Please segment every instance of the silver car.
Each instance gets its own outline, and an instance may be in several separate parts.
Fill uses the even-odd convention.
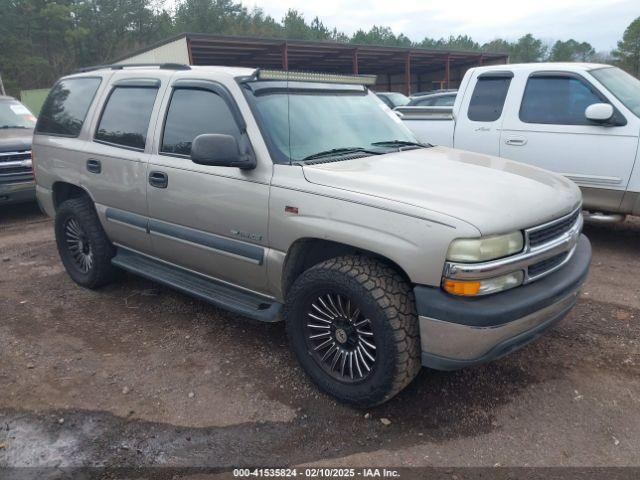
[[[31,143],[36,120],[32,113],[22,104],[12,97],[0,95],[0,206],[22,202],[35,201],[35,185],[32,172]]]
[[[115,65],[64,77],[52,89],[39,118],[34,140],[38,200],[53,218],[59,254],[70,277],[81,286],[95,289],[113,280],[117,269],[129,270],[249,318],[267,322],[285,321],[291,346],[304,370],[321,389],[345,402],[363,406],[383,403],[408,385],[423,366],[448,370],[490,361],[523,346],[561,319],[572,308],[592,257],[589,242],[582,234],[581,194],[571,181],[544,170],[498,158],[419,143],[401,120],[368,89],[372,78],[217,67]]]

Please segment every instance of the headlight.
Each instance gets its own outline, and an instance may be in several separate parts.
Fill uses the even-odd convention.
[[[479,262],[496,259],[520,252],[523,249],[524,241],[522,233],[518,231],[511,234],[491,236],[474,239],[458,239],[453,241],[450,245],[447,254],[447,260],[452,261],[470,263]]]
[[[444,278],[442,286],[445,291],[452,294],[466,296],[476,296],[485,295],[502,291],[521,285],[525,276],[522,271],[518,271],[497,277],[482,280],[472,281],[461,281]]]

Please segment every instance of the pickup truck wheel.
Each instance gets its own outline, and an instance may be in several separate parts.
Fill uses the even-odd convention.
[[[55,234],[58,251],[62,261],[70,277],[81,286],[94,289],[111,282],[115,278],[116,270],[111,264],[111,259],[115,253],[115,249],[108,239],[101,225],[91,201],[85,197],[68,199],[60,205],[56,213],[55,222]]]
[[[391,398],[411,382],[421,368],[418,324],[412,289],[394,269],[379,262],[365,257],[350,256],[327,260],[307,270],[296,280],[288,293],[284,313],[290,343],[303,369],[321,389],[344,402],[363,407],[377,405]]]

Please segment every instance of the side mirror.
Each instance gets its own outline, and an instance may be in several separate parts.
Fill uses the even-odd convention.
[[[614,115],[614,109],[612,105],[605,103],[597,103],[588,106],[585,111],[585,116],[588,120],[599,123],[605,123],[610,121]]]
[[[219,134],[201,134],[193,140],[191,148],[191,158],[194,163],[205,165],[215,166],[234,167],[242,169],[251,169],[255,168],[256,164],[255,158],[251,155],[241,152],[237,139],[231,135]]]

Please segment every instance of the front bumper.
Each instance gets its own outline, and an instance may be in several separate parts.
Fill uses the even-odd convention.
[[[538,337],[567,314],[576,302],[579,291],[586,278],[591,258],[591,247],[587,238],[581,234],[572,258],[560,269],[540,280],[505,292],[485,297],[468,298],[452,296],[439,289],[419,286],[414,288],[419,319],[422,350],[422,362],[424,366],[441,370],[453,370],[487,362],[503,356],[525,345]]]
[[[27,182],[4,184],[0,184],[0,205],[4,205],[18,203],[34,201],[36,198],[35,181],[29,181]]]

